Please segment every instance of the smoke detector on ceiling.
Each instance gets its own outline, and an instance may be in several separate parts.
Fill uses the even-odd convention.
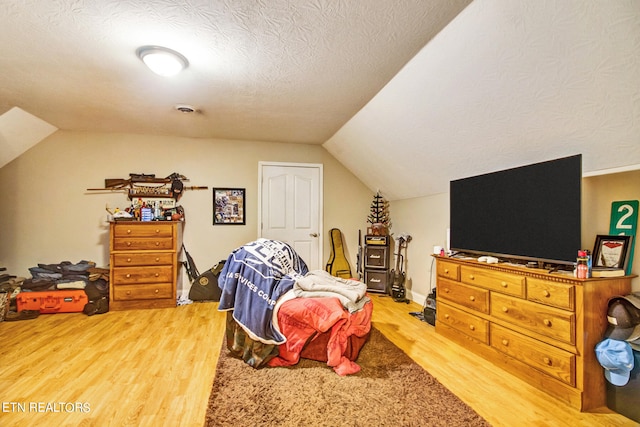
[[[190,105],[182,104],[180,104],[175,106],[175,109],[181,112],[186,114],[193,113],[197,111],[196,108]]]

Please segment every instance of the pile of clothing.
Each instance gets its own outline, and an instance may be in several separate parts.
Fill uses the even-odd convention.
[[[24,310],[18,311],[15,301],[17,295],[23,292],[41,292],[63,290],[84,290],[87,296],[88,301],[83,308],[83,312],[88,315],[98,314],[107,312],[109,308],[109,269],[97,267],[95,262],[83,260],[77,263],[66,261],[55,264],[39,264],[29,269],[32,278],[18,278],[14,276],[7,284],[0,283],[0,292],[5,291],[9,299],[7,311],[4,320],[8,321],[33,319],[40,314],[38,310]]]
[[[11,308],[11,301],[15,300],[16,294],[20,292],[20,287],[25,279],[24,277],[19,277],[6,273],[6,268],[1,266],[0,271],[0,295],[0,321],[8,320],[7,317]]]
[[[84,260],[74,264],[68,261],[64,261],[57,264],[38,264],[37,266],[29,268],[32,278],[25,280],[22,285],[23,290],[34,291],[40,291],[62,289],[84,289],[89,281],[90,270],[96,267],[94,262]]]
[[[640,292],[622,296],[611,298],[608,304],[607,320],[609,325],[605,335],[605,339],[596,345],[595,351],[599,362],[604,369],[605,377],[610,383],[618,387],[626,385],[629,381],[631,373],[634,368],[634,350],[640,351]]]

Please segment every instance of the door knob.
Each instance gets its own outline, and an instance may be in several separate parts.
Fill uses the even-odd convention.
[[[310,237],[318,237],[318,233],[310,233]]]

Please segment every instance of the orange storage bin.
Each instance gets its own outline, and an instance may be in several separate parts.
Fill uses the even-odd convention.
[[[30,292],[22,292],[17,295],[16,300],[18,311],[27,310],[36,310],[43,314],[82,312],[89,299],[83,290],[58,290],[56,291]]]

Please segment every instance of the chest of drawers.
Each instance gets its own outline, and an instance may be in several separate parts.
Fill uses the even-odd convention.
[[[504,264],[483,264],[473,260],[437,257],[437,287],[438,292],[436,331],[543,391],[583,411],[606,406],[606,391],[603,371],[595,356],[594,346],[602,340],[607,324],[606,318],[608,301],[612,296],[629,294],[631,289],[631,276],[602,279],[577,279],[570,275]]]
[[[152,308],[175,307],[177,299],[177,278],[179,270],[178,256],[182,243],[182,222],[114,222],[110,224],[110,309],[117,310]]]

